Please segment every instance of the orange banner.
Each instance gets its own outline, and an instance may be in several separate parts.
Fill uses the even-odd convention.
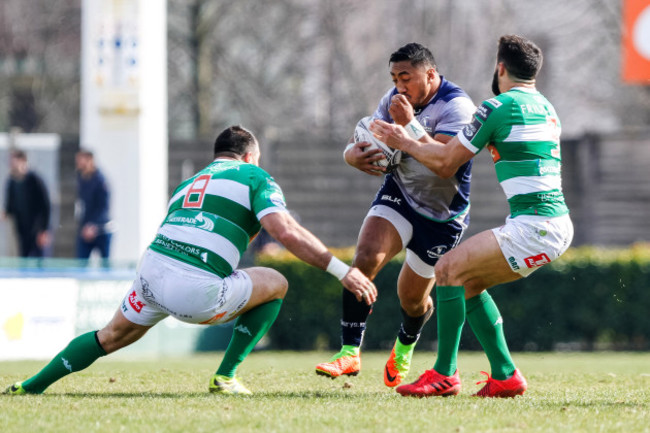
[[[623,29],[622,52],[623,67],[622,68],[622,78],[624,82],[632,84],[643,84],[650,85],[650,0],[624,0],[623,9]]]

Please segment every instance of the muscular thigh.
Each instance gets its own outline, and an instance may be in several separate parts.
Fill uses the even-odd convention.
[[[354,260],[354,265],[358,267],[363,273],[371,279],[373,279],[386,263],[392,259],[403,247],[402,240],[398,231],[391,221],[385,217],[369,214],[364,221],[360,233],[356,249]]]
[[[471,237],[443,256],[436,267],[436,276],[438,285],[461,285],[465,286],[467,298],[471,297],[494,285],[519,279],[520,275],[513,272],[507,262],[492,231],[488,230]]]

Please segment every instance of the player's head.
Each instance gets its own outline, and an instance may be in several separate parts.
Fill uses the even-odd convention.
[[[418,43],[410,43],[403,46],[391,54],[389,61],[390,71],[391,77],[396,88],[399,93],[404,95],[414,107],[418,108],[427,103],[436,92],[440,83],[440,78],[438,74],[434,56],[429,49]]]
[[[427,68],[435,68],[436,66],[435,59],[431,51],[426,47],[418,43],[412,42],[414,43],[409,43],[401,47],[396,51],[391,54],[389,61],[391,63],[406,61],[410,62],[412,66],[424,66]]]
[[[497,66],[493,77],[492,88],[493,92],[497,95],[501,93],[498,81],[499,64],[502,64],[509,78],[512,82],[519,83],[534,84],[537,74],[541,68],[543,60],[542,50],[531,41],[518,35],[504,35],[499,38],[497,56]]]
[[[227,128],[218,135],[214,145],[214,157],[229,157],[239,159],[257,165],[259,164],[259,158],[260,154],[259,145],[254,135],[246,129],[238,125]]]

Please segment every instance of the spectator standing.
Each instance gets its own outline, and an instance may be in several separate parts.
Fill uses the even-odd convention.
[[[108,259],[113,229],[109,213],[110,192],[106,179],[100,170],[96,167],[93,152],[86,150],[80,150],[75,157],[75,162],[77,171],[78,189],[78,198],[75,211],[79,221],[79,229],[77,239],[77,258],[88,259],[96,248],[103,259]]]
[[[14,224],[19,245],[19,256],[24,257],[44,257],[44,251],[51,243],[51,236],[49,231],[50,213],[50,202],[47,189],[42,178],[29,168],[26,154],[20,150],[12,150],[10,154],[10,176],[7,182],[3,219],[10,217],[14,220]]]

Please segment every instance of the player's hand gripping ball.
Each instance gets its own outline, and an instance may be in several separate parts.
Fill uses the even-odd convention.
[[[377,139],[370,130],[370,124],[373,120],[371,116],[368,116],[361,119],[356,125],[354,133],[354,142],[365,142],[370,143],[370,146],[364,148],[363,151],[368,150],[368,147],[372,149],[381,149],[386,159],[381,159],[373,163],[375,165],[386,168],[387,173],[394,171],[400,163],[402,155],[401,151],[392,148]]]

